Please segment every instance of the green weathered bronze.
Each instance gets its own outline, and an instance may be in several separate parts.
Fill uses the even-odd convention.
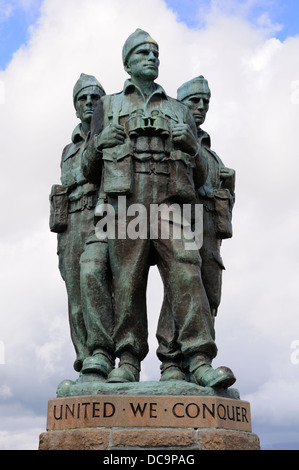
[[[210,137],[201,127],[205,120],[208,111],[211,94],[207,80],[202,75],[183,85],[178,89],[178,98],[189,107],[193,114],[197,127],[197,134],[201,148],[206,157],[208,164],[208,176],[206,182],[198,191],[199,199],[199,203],[203,205],[204,209],[204,224],[203,245],[200,251],[202,262],[201,272],[206,292],[208,297],[212,315],[216,317],[221,298],[222,274],[224,267],[220,252],[222,240],[232,237],[232,213],[235,197],[235,171],[226,167],[220,158],[211,148],[211,141]]]
[[[82,73],[73,90],[73,101],[77,117],[81,120],[72,135],[72,142],[64,148],[61,160],[61,185],[53,185],[50,198],[51,204],[50,229],[58,234],[58,245],[59,267],[62,277],[65,282],[68,298],[69,320],[72,340],[76,353],[76,359],[74,363],[74,369],[79,372],[82,368],[83,361],[90,356],[89,334],[89,324],[85,322],[83,310],[87,308],[82,305],[80,275],[80,257],[84,250],[85,244],[94,228],[94,210],[98,196],[100,178],[92,183],[85,178],[82,171],[82,155],[89,132],[92,116],[96,105],[105,92],[102,86],[95,77]],[[107,275],[108,263],[108,251],[107,244],[101,243],[99,274],[106,280],[103,290],[106,303],[102,305],[105,310],[105,316],[108,320],[106,328],[110,337],[112,333],[112,322],[111,291],[109,279]]]
[[[213,369],[212,362],[217,354],[215,340],[214,319],[220,302],[222,263],[220,252],[221,239],[231,236],[231,211],[234,200],[234,172],[225,168],[218,156],[211,150],[209,136],[199,127],[204,121],[210,96],[207,81],[200,77],[180,87],[177,99],[169,97],[163,88],[156,83],[159,67],[159,45],[147,32],[137,29],[124,43],[122,55],[124,68],[130,77],[120,93],[102,96],[94,110],[84,150],[80,155],[84,180],[98,188],[98,197],[93,221],[89,218],[89,230],[84,231],[85,248],[80,245],[80,303],[80,315],[85,335],[78,334],[84,347],[77,362],[80,375],[75,384],[67,380],[59,386],[59,395],[71,394],[70,388],[87,391],[89,381],[93,390],[98,389],[94,382],[106,383],[108,387],[119,387],[121,383],[138,382],[141,364],[148,352],[148,340],[146,299],[148,275],[151,265],[157,265],[164,285],[165,299],[161,310],[157,334],[159,342],[158,356],[161,361],[161,381],[192,381],[196,386],[216,389],[227,388],[236,381],[231,370],[225,367]],[[162,236],[166,221],[165,213],[175,205],[181,211],[187,204],[194,208],[196,204],[204,204],[204,244],[201,249],[188,249],[184,238],[177,238],[171,229],[168,237]],[[158,212],[156,233],[152,233],[153,218],[142,215],[139,221],[143,231],[136,237],[128,236],[136,208],[142,206],[149,215],[154,205],[164,207],[165,211]],[[115,216],[114,232],[104,232],[101,223],[106,218],[107,207],[112,208]],[[187,228],[191,234],[194,221],[192,217],[178,222],[174,214],[169,225]],[[78,237],[74,229],[70,234],[70,247]],[[115,358],[119,359],[118,368],[114,367]],[[68,290],[68,296],[71,303],[72,290]],[[72,201],[68,190],[68,205]],[[69,267],[74,260],[68,260]]]
[[[210,137],[201,127],[205,120],[209,107],[211,92],[207,81],[202,75],[183,84],[177,91],[177,98],[189,107],[194,117],[196,123],[198,140],[202,151],[208,163],[208,174],[205,184],[198,189],[197,202],[203,205],[203,244],[200,250],[200,254],[202,262],[201,269],[202,279],[209,303],[212,317],[216,317],[221,298],[222,272],[225,269],[220,252],[222,240],[232,237],[232,213],[235,197],[235,171],[224,166],[223,162],[215,152],[211,150],[211,142]],[[162,380],[178,379],[182,374],[180,370],[183,360],[177,340],[178,335],[168,299],[167,292],[165,292],[163,307],[163,315],[161,315],[157,331],[158,347],[157,354],[161,362]],[[183,363],[183,368],[188,371],[188,365]]]

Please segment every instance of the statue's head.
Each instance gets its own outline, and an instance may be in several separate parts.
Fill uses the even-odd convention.
[[[76,114],[79,119],[83,122],[90,123],[91,121],[95,106],[101,97],[105,95],[105,92],[102,86],[94,76],[88,75],[82,73],[80,76],[73,89],[73,98],[74,106],[76,110]]]
[[[197,126],[201,125],[205,121],[206,113],[208,112],[211,93],[207,80],[201,75],[183,84],[177,91],[177,99],[183,102],[189,107],[192,112],[195,119]]]
[[[122,56],[124,67],[128,74],[132,77],[141,78],[150,80],[154,80],[158,77],[159,59],[159,47],[157,43],[147,32],[140,29],[137,29],[134,33],[129,36],[123,47]]]

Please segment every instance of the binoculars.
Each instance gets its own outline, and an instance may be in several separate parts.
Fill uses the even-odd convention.
[[[147,116],[144,115],[144,111],[141,109],[137,109],[136,111],[132,112],[128,120],[128,133],[131,138],[142,136],[159,136],[163,138],[167,138],[170,134],[170,130],[168,120],[161,111],[157,110],[152,111],[151,115]]]

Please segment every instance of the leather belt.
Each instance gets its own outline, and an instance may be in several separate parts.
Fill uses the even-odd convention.
[[[84,210],[85,208],[89,209],[93,209],[96,205],[98,199],[97,194],[94,194],[90,195],[84,195],[80,197],[80,199],[73,201],[69,201],[68,204],[68,212],[71,213]]]
[[[167,161],[155,161],[151,160],[145,161],[139,161],[135,160],[134,163],[134,169],[135,173],[143,173],[152,174],[150,173],[169,175],[170,173],[170,169],[169,162]]]

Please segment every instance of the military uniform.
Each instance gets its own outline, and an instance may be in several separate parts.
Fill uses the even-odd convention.
[[[223,238],[229,238],[232,236],[231,223],[231,219],[234,202],[234,175],[228,188],[223,188],[220,178],[220,169],[225,166],[218,155],[211,150],[210,136],[202,130],[198,128],[198,137],[201,148],[205,155],[208,163],[209,170],[207,179],[204,185],[199,188],[197,195],[197,203],[203,205],[203,243],[200,249],[202,282],[207,295],[213,320],[216,316],[221,299],[222,273],[225,268],[223,262],[220,251]],[[157,354],[161,362],[161,368],[162,372],[174,365],[180,367],[183,359],[180,349],[177,342],[178,334],[176,330],[174,319],[170,313],[171,305],[165,292],[162,309],[162,313],[160,317],[157,331],[158,347]],[[217,205],[216,198],[220,198],[226,208],[222,213],[217,213]],[[222,224],[223,229],[219,226],[218,221],[219,216],[226,221]]]
[[[221,256],[220,251],[222,240],[232,236],[232,229],[231,225],[232,211],[235,199],[234,190],[234,174],[231,178],[229,188],[225,188],[224,184],[220,178],[220,169],[226,167],[221,159],[211,148],[210,138],[207,133],[200,129],[198,129],[198,136],[201,147],[205,153],[208,162],[209,172],[206,183],[199,190],[199,203],[203,204],[204,212],[204,222],[203,245],[200,251],[202,259],[202,277],[209,301],[212,315],[216,317],[221,298],[222,277],[222,273],[225,268]],[[220,217],[223,221],[223,228],[218,224]],[[218,205],[222,203],[222,208]]]
[[[90,356],[90,344],[94,345],[94,339],[89,329],[88,317],[86,323],[85,312],[88,308],[88,303],[94,301],[81,296],[80,272],[86,265],[80,266],[80,258],[84,250],[85,244],[93,231],[94,223],[94,211],[97,200],[100,180],[96,179],[93,183],[86,180],[82,171],[82,154],[86,143],[87,135],[83,132],[82,123],[75,128],[72,137],[72,142],[63,149],[61,161],[61,185],[53,185],[50,198],[51,204],[50,229],[58,234],[58,247],[59,267],[62,277],[65,282],[68,298],[68,308],[71,337],[76,353],[76,359],[74,365],[76,371],[81,371],[83,361]],[[107,320],[105,324],[106,331],[112,334],[112,326],[111,289],[108,274],[108,244],[102,243],[98,251],[98,276],[105,279],[105,284],[102,291],[97,291],[97,295],[101,296],[105,306],[105,312],[108,311]],[[73,94],[74,105],[76,109],[76,98],[79,92],[91,86],[96,87],[102,90],[101,95],[105,92],[95,77],[82,74],[74,87]],[[92,296],[92,287],[89,294]],[[106,297],[110,300],[107,304]],[[98,315],[102,313],[100,309]]]
[[[119,368],[109,372],[108,382],[131,382],[139,379],[140,363],[148,353],[147,334],[146,292],[148,272],[151,264],[156,263],[160,272],[168,298],[177,334],[177,343],[183,358],[187,361],[196,383],[206,386],[230,386],[235,379],[230,371],[223,368],[213,369],[210,364],[217,352],[213,321],[201,276],[201,259],[198,249],[189,250],[183,237],[177,237],[169,231],[168,237],[163,236],[163,229],[165,225],[164,212],[156,219],[156,231],[153,237],[151,211],[152,207],[164,205],[168,210],[177,203],[181,215],[182,206],[195,200],[196,189],[204,184],[207,176],[207,163],[197,144],[195,122],[189,109],[178,101],[168,97],[162,88],[153,82],[158,75],[159,58],[158,45],[147,32],[137,29],[125,42],[122,54],[125,69],[131,76],[121,93],[103,98],[94,112],[90,142],[83,158],[84,174],[89,181],[102,172],[101,192],[107,196],[108,210],[112,207],[117,215],[114,228],[116,236],[108,232],[109,257],[113,281],[115,323],[113,334],[116,356],[120,358]],[[142,216],[139,221],[143,232],[136,235],[129,231],[136,221],[131,219],[135,209],[139,212],[143,208]],[[175,216],[172,220],[172,227],[179,225],[182,234],[182,225],[186,224],[191,232],[191,220],[178,222]],[[124,198],[127,211],[123,217],[120,205]]]
[[[81,158],[86,138],[81,129],[81,125],[78,125],[74,131],[72,137],[72,143],[66,146],[62,154],[61,165],[61,181],[65,196],[66,203],[63,209],[64,214],[60,214],[60,217],[64,216],[65,222],[64,226],[56,227],[52,227],[52,231],[58,231],[58,247],[59,269],[66,286],[68,297],[69,320],[72,340],[74,345],[77,357],[74,367],[78,372],[81,368],[82,362],[88,354],[88,350],[86,342],[87,334],[84,322],[81,303],[80,280],[80,257],[83,251],[85,242],[93,226],[93,213],[97,198],[98,189],[96,185],[88,182],[83,176],[81,168]],[[58,190],[61,195],[61,189],[54,184],[51,196],[52,201],[59,197]]]
[[[126,195],[127,208],[136,203],[143,204],[149,215],[151,204],[187,203],[193,201],[195,196],[195,187],[204,184],[207,169],[205,160],[198,155],[188,155],[172,144],[171,133],[173,126],[180,122],[187,123],[196,132],[192,115],[186,106],[168,96],[159,85],[151,95],[145,98],[142,92],[128,80],[121,94],[102,97],[102,106],[95,110],[93,121],[100,122],[103,129],[113,122],[124,126],[126,134],[125,142],[121,145],[106,149],[96,155],[97,125],[87,151],[83,157],[84,174],[89,179],[94,179],[94,172],[99,171],[100,165],[94,162],[103,162],[102,189],[107,196],[108,203],[117,209],[118,195]],[[146,290],[148,272],[150,265],[156,262],[171,301],[173,313],[178,329],[178,342],[183,355],[191,358],[194,369],[199,361],[215,358],[217,350],[214,340],[214,330],[207,298],[202,283],[200,270],[201,260],[198,251],[185,250],[183,239],[175,240],[174,237],[150,239],[150,225],[147,220],[146,238],[140,239],[108,239],[109,253],[113,279],[114,291],[115,323],[113,336],[117,355],[122,360],[135,361],[136,368],[148,352],[147,335]],[[116,234],[120,221],[116,220]],[[159,219],[159,228],[164,221]]]
[[[203,284],[207,295],[213,321],[217,313],[221,298],[222,272],[224,267],[220,252],[222,238],[230,238],[232,234],[231,218],[234,201],[234,186],[235,174],[231,169],[228,177],[221,179],[221,169],[225,167],[218,155],[211,150],[210,136],[198,126],[197,131],[198,141],[202,152],[205,156],[208,164],[208,175],[204,184],[198,189],[196,202],[203,205],[203,243],[200,249],[200,255],[202,260],[201,271]],[[184,375],[179,370],[184,365],[188,371],[188,362],[184,361],[178,343],[178,333],[174,319],[171,313],[171,305],[167,293],[165,292],[161,315],[159,321],[157,332],[158,346],[157,354],[161,362],[162,380],[169,380],[163,377],[177,378]],[[188,97],[200,98],[210,96],[208,82],[201,76],[182,85],[178,91],[178,97],[183,101]],[[191,102],[187,105],[193,110],[194,116],[198,113],[198,122],[204,121],[203,116],[199,114],[199,108]]]

